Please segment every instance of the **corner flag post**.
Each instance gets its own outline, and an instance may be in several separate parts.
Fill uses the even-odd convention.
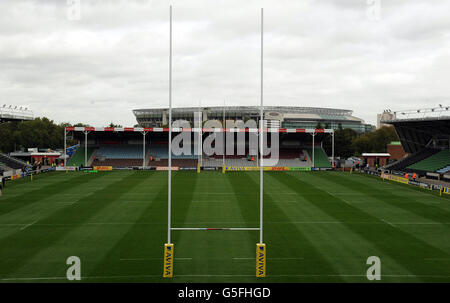
[[[174,246],[171,242],[171,165],[172,151],[171,147],[172,133],[172,6],[170,6],[169,47],[169,129],[168,152],[168,233],[167,242],[164,246],[164,262],[163,277],[168,278],[172,278],[173,276]]]
[[[263,131],[264,127],[263,122],[263,20],[263,8],[261,8],[261,71],[260,94],[261,101],[260,106],[260,123],[259,128],[260,142],[260,155],[259,157],[260,179],[260,238],[259,243],[257,243],[256,252],[256,277],[266,277],[266,247],[263,241],[263,145]]]

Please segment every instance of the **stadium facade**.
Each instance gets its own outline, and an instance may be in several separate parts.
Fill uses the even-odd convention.
[[[9,105],[8,107],[5,103],[0,109],[0,123],[12,121],[29,121],[34,120],[34,118],[33,111],[27,108],[19,106],[15,106]]]
[[[404,150],[409,156],[386,166],[387,170],[392,172],[401,174],[405,173],[416,173],[420,176],[425,176],[428,178],[435,178],[439,180],[450,180],[450,106],[440,106],[440,107],[399,112],[394,112],[394,115],[380,122],[394,126]]]
[[[324,128],[337,129],[340,127],[353,129],[359,134],[369,132],[373,129],[372,125],[366,124],[363,120],[352,115],[352,110],[326,108],[302,107],[278,106],[266,106],[264,109],[264,117],[267,122],[269,127],[290,128],[301,128],[310,129],[315,127],[319,122]],[[255,106],[218,106],[214,107],[192,107],[176,108],[172,109],[172,120],[186,120],[193,124],[195,112],[202,112],[203,121],[210,120],[217,120],[222,121],[224,116],[226,120],[241,120],[245,122],[250,119],[258,120],[260,115],[259,108]],[[168,122],[168,108],[150,108],[146,109],[135,109],[133,112],[140,127],[160,127],[167,126]]]

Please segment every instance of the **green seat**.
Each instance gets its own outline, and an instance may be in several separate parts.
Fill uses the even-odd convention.
[[[320,147],[315,147],[314,152],[314,167],[323,168],[331,168],[331,166],[328,158],[324,150]],[[310,148],[306,148],[307,151],[311,160],[312,160],[312,149]]]
[[[85,163],[85,148],[83,147],[79,147],[75,152],[71,158],[69,160],[67,165],[70,166],[76,165],[77,166],[84,165]],[[87,150],[87,159],[89,159],[94,151],[96,149],[92,147],[88,147]]]
[[[407,167],[408,168],[414,170],[419,170],[433,172],[438,170],[449,165],[450,165],[450,150],[443,150],[427,158],[413,164]]]

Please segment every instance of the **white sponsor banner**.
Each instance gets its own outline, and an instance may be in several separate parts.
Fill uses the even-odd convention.
[[[63,167],[57,166],[56,169],[56,171],[67,171],[65,170],[72,171],[76,171],[76,167],[71,166]]]

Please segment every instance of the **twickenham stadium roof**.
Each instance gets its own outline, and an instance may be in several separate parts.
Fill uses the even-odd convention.
[[[301,128],[314,128],[317,123],[327,124],[327,127],[336,129],[340,126],[344,128],[352,128],[361,133],[371,129],[371,126],[365,123],[362,119],[352,116],[353,110],[327,108],[305,107],[281,106],[264,106],[264,119],[271,121],[275,121],[272,127]],[[257,119],[260,114],[260,110],[258,106],[215,106],[211,107],[191,107],[173,108],[172,113],[173,119],[184,119],[189,121],[193,121],[193,116],[195,112],[201,111],[203,116],[204,121],[213,119],[222,120],[223,114],[228,119],[240,120]],[[168,108],[148,108],[146,109],[135,109],[133,112],[139,125],[145,127],[152,127],[166,125],[168,120]]]

